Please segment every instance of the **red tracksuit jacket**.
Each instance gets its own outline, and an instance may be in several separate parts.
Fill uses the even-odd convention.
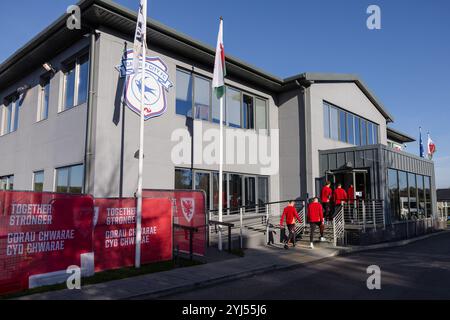
[[[330,187],[326,186],[325,185],[322,189],[321,194],[321,202],[324,203],[328,203],[330,200],[331,195],[332,197],[332,189]]]
[[[308,221],[313,223],[316,222],[322,222],[323,220],[323,209],[322,205],[318,202],[312,202],[314,203],[310,203],[308,207]]]
[[[286,219],[286,223],[287,225],[291,224],[295,224],[295,217],[300,223],[301,221],[301,220],[294,206],[288,206],[284,208],[282,216],[280,220],[280,224],[282,227],[285,217]]]
[[[334,199],[335,205],[340,205],[342,201],[346,201],[347,199],[347,195],[344,189],[342,188],[339,188],[335,189],[333,197]]]

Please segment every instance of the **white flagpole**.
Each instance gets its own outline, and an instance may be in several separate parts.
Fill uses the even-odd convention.
[[[223,222],[223,95],[220,99],[220,118],[219,116],[220,124],[220,128],[219,149],[220,147],[219,154],[219,205],[218,203],[219,209],[218,214],[219,222]],[[219,240],[218,247],[219,251],[222,251],[222,227],[220,224],[219,229]]]
[[[144,149],[144,126],[145,90],[145,73],[146,51],[146,32],[144,32],[142,47],[141,70],[141,99],[140,122],[139,164],[138,165],[138,177],[137,200],[136,229],[135,250],[135,267],[140,269],[141,263],[141,246],[142,234],[141,236],[142,228],[141,224],[142,218],[142,205],[143,201],[142,197],[143,181],[143,171]],[[146,9],[144,15],[144,24],[143,28],[146,28]]]

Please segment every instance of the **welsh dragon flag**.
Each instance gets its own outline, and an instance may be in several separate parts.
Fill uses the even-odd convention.
[[[225,88],[224,79],[226,75],[225,56],[224,46],[223,41],[223,21],[221,17],[220,21],[220,25],[217,44],[215,60],[214,73],[212,85],[216,95],[218,99],[222,98],[225,92]]]

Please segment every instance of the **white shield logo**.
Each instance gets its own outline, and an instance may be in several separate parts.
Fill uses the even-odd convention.
[[[193,198],[181,198],[181,206],[183,214],[185,218],[188,222],[191,222],[195,212],[195,202]]]
[[[145,63],[140,63],[139,71],[135,74],[132,69],[133,55],[133,50],[128,50],[124,58],[121,65],[117,67],[122,77],[126,77],[124,100],[127,106],[136,114],[140,115],[142,89],[144,92],[144,114],[145,120],[162,115],[166,112],[167,108],[166,94],[173,85],[169,79],[168,68],[166,64],[158,57],[146,57]],[[144,78],[142,74],[142,68],[144,68]]]

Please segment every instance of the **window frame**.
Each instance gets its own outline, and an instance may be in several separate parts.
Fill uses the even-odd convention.
[[[61,193],[70,194],[69,191],[71,187],[72,189],[71,182],[72,169],[76,167],[81,166],[84,173],[84,164],[82,163],[72,165],[55,168],[54,179],[54,184],[53,191],[57,193]],[[67,191],[65,192],[59,192],[57,191],[58,185],[58,174],[59,170],[65,170],[63,169],[68,169],[67,185],[66,187]],[[85,193],[84,192],[84,177],[83,175],[82,179],[81,194]]]
[[[87,103],[89,96],[89,74],[90,66],[89,51],[83,51],[72,58],[63,63],[63,72],[62,83],[63,81],[62,89],[63,87],[62,96],[62,100],[59,112],[63,112],[74,108],[80,105]],[[87,88],[86,89],[87,94],[86,99],[87,100],[80,103],[79,99],[80,87],[80,67],[83,63],[84,59],[86,59],[88,71],[87,75],[86,84]],[[74,70],[74,74],[73,97],[73,106],[66,106],[67,100],[67,78],[70,71]]]
[[[37,191],[40,192],[44,192],[45,178],[45,170],[36,170],[38,171],[33,171],[32,182],[32,191],[35,192],[36,192],[35,186],[36,180],[36,175],[42,173],[43,178],[42,185],[42,191]]]
[[[38,93],[38,104],[36,122],[40,122],[48,119],[50,106],[50,100],[51,78],[49,74],[41,76],[40,82],[38,88],[39,92]],[[46,109],[45,118],[43,115],[45,109],[44,109],[46,90],[48,90],[48,99]]]

